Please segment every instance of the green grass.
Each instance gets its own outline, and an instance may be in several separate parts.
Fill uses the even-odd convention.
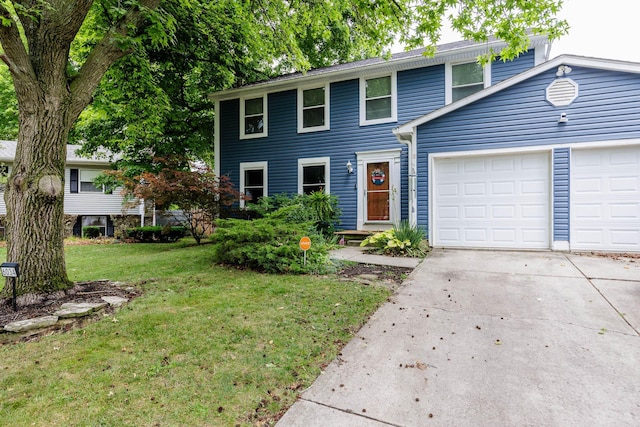
[[[175,244],[129,244],[69,246],[65,249],[69,277],[75,281],[107,278],[141,286],[146,292],[112,316],[69,333],[44,337],[36,342],[0,346],[0,425],[20,426],[223,426],[272,425],[275,416],[294,402],[298,393],[312,383],[322,367],[334,358],[341,347],[388,296],[388,290],[342,282],[334,278],[268,275],[219,267],[211,264],[211,245],[193,246],[183,241]]]

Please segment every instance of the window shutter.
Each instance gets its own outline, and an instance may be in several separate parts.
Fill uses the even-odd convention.
[[[70,169],[70,192],[73,193],[78,193],[79,169]]]

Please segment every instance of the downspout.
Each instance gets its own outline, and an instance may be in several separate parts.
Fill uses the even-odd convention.
[[[415,143],[415,127],[409,132],[401,133],[398,128],[394,128],[393,132],[399,143],[407,145],[408,151],[408,209],[409,215],[408,220],[411,226],[417,226],[417,161]]]

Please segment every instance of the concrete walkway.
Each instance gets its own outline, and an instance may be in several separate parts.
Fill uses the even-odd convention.
[[[640,259],[624,260],[546,252],[522,252],[437,250],[421,263],[395,297],[377,312],[335,360],[278,423],[278,427],[347,426],[359,427],[416,426],[640,426]]]

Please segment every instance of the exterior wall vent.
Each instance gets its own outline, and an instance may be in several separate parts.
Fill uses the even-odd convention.
[[[570,78],[560,78],[551,83],[546,89],[546,100],[555,106],[566,106],[571,104],[578,96],[578,84]]]

